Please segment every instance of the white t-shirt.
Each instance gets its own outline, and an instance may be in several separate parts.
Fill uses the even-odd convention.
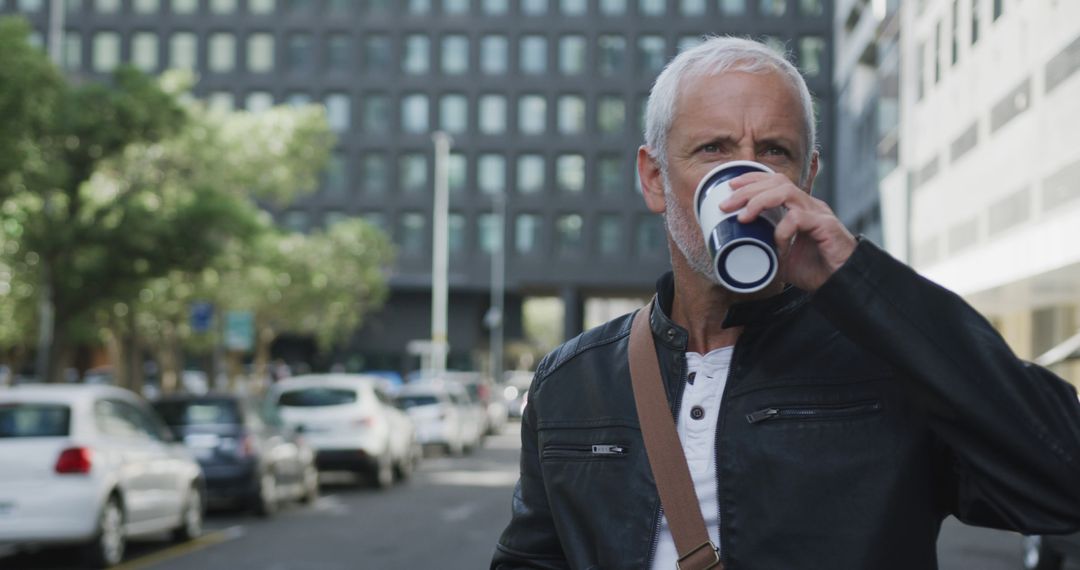
[[[717,480],[715,444],[718,415],[734,347],[729,346],[713,350],[704,356],[693,352],[686,352],[688,379],[683,394],[677,419],[677,430],[687,461],[708,533],[715,546],[719,547],[719,509],[717,497]],[[662,516],[659,539],[651,566],[652,570],[672,570],[676,567],[678,556],[666,517]]]

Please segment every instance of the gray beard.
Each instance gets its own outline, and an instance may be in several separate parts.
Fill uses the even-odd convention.
[[[714,273],[713,261],[707,250],[695,216],[679,207],[674,195],[668,176],[665,172],[663,176],[665,207],[664,222],[669,234],[680,252],[692,270],[716,285],[721,285]]]

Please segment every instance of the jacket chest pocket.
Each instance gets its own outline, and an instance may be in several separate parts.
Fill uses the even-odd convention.
[[[770,405],[754,411],[745,416],[748,423],[755,424],[766,422],[791,420],[802,421],[819,421],[855,419],[880,414],[884,408],[880,399],[867,399],[858,401],[834,404],[788,404]]]
[[[541,460],[593,460],[622,459],[628,457],[628,446],[624,444],[601,443],[593,444],[578,444],[553,442],[545,445],[541,451]]]

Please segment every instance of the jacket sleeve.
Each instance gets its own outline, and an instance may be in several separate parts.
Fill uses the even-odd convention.
[[[490,566],[491,570],[507,570],[520,568],[541,569],[562,569],[569,568],[556,530],[547,495],[540,466],[536,426],[536,392],[544,362],[542,363],[530,389],[529,400],[522,418],[521,434],[520,476],[513,495],[511,520],[498,541],[493,559]]]
[[[1048,370],[1020,360],[985,319],[957,295],[929,281],[862,238],[852,257],[814,294],[813,305],[846,336],[897,369],[910,398],[927,414],[931,427],[945,447],[947,509],[967,523],[1032,533],[1065,533],[1080,528],[1080,408],[1075,389]]]

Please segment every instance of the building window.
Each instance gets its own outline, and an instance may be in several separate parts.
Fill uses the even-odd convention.
[[[824,15],[824,0],[799,0],[800,12],[802,16],[809,17],[819,17]]]
[[[443,0],[443,13],[450,15],[466,15],[469,11],[470,0]]]
[[[311,34],[305,33],[295,33],[289,35],[287,52],[288,62],[288,69],[293,72],[304,71],[311,71],[313,64],[313,57],[312,38]]]
[[[333,195],[342,195],[346,193],[347,187],[347,165],[344,157],[340,153],[336,153],[330,157],[324,177],[323,188],[325,193]]]
[[[826,43],[824,38],[820,37],[804,37],[799,40],[799,49],[798,62],[804,74],[808,77],[816,77],[821,74],[823,67]]]
[[[299,210],[291,210],[286,212],[283,221],[284,227],[293,232],[300,233],[306,232],[310,226],[309,216],[307,212]]]
[[[373,212],[369,211],[364,213],[360,217],[364,222],[381,231],[387,234],[387,224],[386,215],[381,212]]]
[[[624,131],[626,115],[625,103],[622,98],[615,96],[601,96],[598,103],[597,116],[598,127],[601,133],[608,134],[618,134]]]
[[[938,21],[935,27],[935,42],[933,58],[934,56],[934,81],[935,85],[941,81],[941,64],[943,44],[943,34],[944,32],[942,23]]]
[[[116,69],[120,61],[120,40],[119,35],[115,32],[98,32],[93,35],[92,54],[92,69],[97,72],[110,72]]]
[[[626,14],[627,10],[627,0],[600,0],[599,3],[600,13],[606,16],[621,16]]]
[[[448,213],[447,224],[447,246],[448,250],[451,255],[459,255],[465,251],[465,237],[466,219],[463,214],[455,212]]]
[[[485,14],[492,15],[504,15],[508,13],[509,0],[481,0],[482,9]]]
[[[447,75],[460,75],[468,72],[469,58],[469,43],[468,38],[464,35],[450,35],[442,38],[441,61],[442,72]]]
[[[678,41],[677,46],[677,52],[681,53],[682,52],[693,48],[703,43],[704,39],[702,35],[690,35],[688,36],[681,36]]]
[[[232,93],[221,91],[215,91],[208,94],[207,99],[208,106],[212,111],[221,112],[229,112],[235,109],[235,98]]]
[[[43,0],[17,0],[16,8],[19,12],[30,13],[41,11],[43,6]],[[0,3],[0,8],[4,8],[3,3]]]
[[[423,94],[411,94],[404,97],[401,104],[401,124],[403,129],[406,133],[417,134],[423,134],[427,132],[429,128],[429,106],[428,97]]]
[[[639,11],[642,15],[652,17],[663,16],[666,11],[666,0],[639,0]]]
[[[519,65],[522,73],[530,75],[541,75],[547,72],[547,40],[544,36],[536,35],[527,35],[521,38],[520,45],[520,58]]]
[[[518,129],[520,133],[528,135],[534,135],[543,134],[546,129],[546,99],[541,95],[524,95],[519,99],[518,112]]]
[[[556,222],[556,253],[560,256],[569,256],[580,255],[583,242],[582,236],[583,232],[583,227],[582,216],[578,214],[568,214],[559,216]]]
[[[210,0],[209,3],[211,13],[226,15],[235,13],[237,9],[237,0]]]
[[[77,32],[68,31],[64,33],[63,42],[63,66],[67,69],[78,69],[82,67],[82,35]]]
[[[364,69],[369,73],[384,73],[389,71],[393,60],[390,40],[385,34],[374,34],[366,37],[364,43],[364,54],[363,61]]]
[[[170,38],[170,54],[169,67],[176,69],[180,69],[193,70],[197,68],[198,58],[197,40],[195,34],[190,32],[176,32]]]
[[[235,37],[230,33],[223,33],[215,33],[210,36],[209,43],[208,66],[210,71],[220,73],[231,72],[235,67],[236,50]]]
[[[483,213],[477,218],[478,228],[478,244],[484,253],[491,254],[495,252],[501,243],[500,228],[498,221],[495,215],[491,213]]]
[[[625,69],[626,49],[626,41],[625,37],[614,35],[600,35],[597,41],[598,52],[597,53],[599,73],[603,76],[608,77],[619,75],[623,73]]]
[[[726,16],[738,16],[746,14],[746,0],[719,0],[719,6],[721,15]]]
[[[559,6],[562,15],[571,16],[581,16],[586,15],[588,4],[587,0],[560,0]]]
[[[761,14],[770,17],[781,17],[785,15],[787,8],[787,0],[759,0],[759,6]]]
[[[355,3],[354,0],[327,0],[326,7],[326,12],[337,15],[347,15],[351,13]]]
[[[159,42],[158,37],[155,33],[147,32],[137,32],[133,35],[131,47],[131,59],[134,66],[146,73],[152,73],[156,72],[160,64],[159,53]]]
[[[198,7],[199,0],[171,0],[172,13],[186,15],[195,13]]]
[[[533,154],[524,154],[519,156],[517,160],[516,185],[518,192],[524,194],[534,194],[542,191],[545,183],[545,164],[543,155]]]
[[[560,38],[559,43],[559,70],[562,75],[580,75],[584,73],[586,64],[586,41],[584,36],[578,35],[568,35]]]
[[[371,153],[364,156],[362,163],[362,175],[361,179],[364,192],[371,195],[381,195],[386,193],[389,188],[389,170],[387,156],[381,153]]]
[[[467,158],[464,154],[455,152],[448,155],[447,167],[448,189],[451,194],[460,194],[464,192],[467,186],[468,164]]]
[[[680,0],[679,5],[679,11],[682,16],[692,17],[695,16],[702,16],[706,14],[706,0]]]
[[[925,94],[925,77],[927,53],[927,46],[925,41],[918,44],[915,61],[914,63],[916,68],[914,75],[916,95],[916,101],[922,100]]]
[[[351,52],[352,40],[347,34],[339,33],[329,35],[326,41],[326,68],[331,71],[348,71],[351,67]]]
[[[598,183],[599,189],[602,194],[612,195],[621,193],[625,190],[623,176],[624,159],[617,155],[604,155],[599,158],[597,167]]]
[[[344,132],[350,129],[351,125],[351,99],[349,95],[342,93],[334,93],[326,95],[325,104],[328,124],[333,131],[340,133]]]
[[[613,214],[604,214],[599,217],[599,222],[597,226],[597,252],[606,257],[618,254],[623,250],[624,246],[620,216]]]
[[[514,237],[515,251],[520,254],[529,254],[538,252],[540,240],[541,221],[539,215],[528,213],[518,214],[515,220],[515,233]]]
[[[1003,14],[1004,6],[1004,0],[993,0],[993,10],[992,17],[994,21],[998,20]]]
[[[285,101],[287,105],[293,108],[302,107],[311,104],[311,98],[309,94],[301,92],[294,92],[287,95]]]
[[[120,0],[94,0],[94,9],[96,13],[103,14],[114,14],[120,11]]]
[[[480,155],[477,161],[477,184],[481,192],[485,194],[497,194],[505,192],[506,188],[506,161],[503,155],[490,153]]]
[[[403,192],[413,194],[422,193],[428,190],[428,175],[427,156],[421,153],[407,153],[399,156],[399,187]]]
[[[638,255],[642,257],[655,257],[663,254],[667,249],[667,241],[661,217],[656,215],[650,215],[646,214],[639,218],[636,228],[636,247]]]
[[[548,0],[520,0],[522,13],[528,16],[537,16],[545,14],[548,9]]]
[[[250,13],[260,15],[272,14],[275,9],[276,0],[248,0],[248,9]]]
[[[134,0],[132,6],[135,13],[140,14],[157,14],[160,10],[160,0]]]
[[[488,35],[481,38],[480,65],[481,70],[484,74],[491,75],[501,75],[507,73],[508,63],[508,41],[505,36],[497,35]]]
[[[247,67],[250,72],[257,73],[266,73],[274,70],[274,37],[268,33],[257,33],[249,36],[247,44]],[[308,41],[310,44],[310,37]]]
[[[558,98],[557,119],[558,130],[560,134],[573,135],[584,133],[586,120],[586,104],[584,98],[579,95],[563,95]]]
[[[426,221],[424,215],[418,212],[406,212],[401,215],[399,222],[399,247],[402,255],[409,257],[416,257],[424,254],[424,244],[429,237],[426,231]]]
[[[245,101],[245,109],[250,112],[255,113],[266,111],[273,107],[274,102],[273,97],[269,92],[263,91],[255,91],[248,94]]]
[[[662,36],[654,35],[647,35],[638,37],[638,62],[639,72],[645,75],[650,76],[658,74],[663,68],[667,61],[666,50],[666,41]]]
[[[324,213],[323,220],[323,228],[329,228],[348,219],[349,217],[346,213],[335,210],[331,210]]]
[[[481,133],[489,135],[494,135],[506,133],[507,121],[507,102],[503,95],[490,94],[479,97],[478,113],[478,128]]]
[[[422,75],[428,73],[430,60],[430,40],[426,35],[416,34],[406,36],[404,47],[404,56],[402,62],[402,68],[405,73],[411,75]]]
[[[585,159],[583,155],[577,154],[565,154],[557,157],[556,162],[556,182],[559,189],[564,192],[576,194],[583,193],[585,186]]]
[[[441,97],[439,103],[439,121],[440,129],[452,134],[460,134],[466,132],[468,123],[468,101],[466,96],[461,94],[449,94]]]
[[[951,55],[950,59],[952,66],[958,62],[960,37],[959,38],[960,29],[959,6],[959,0],[953,0],[951,8]]]
[[[362,98],[362,119],[363,123],[362,127],[364,131],[370,134],[384,134],[389,133],[392,127],[392,122],[391,103],[388,96],[381,94],[368,94]]]
[[[425,15],[431,12],[431,0],[407,0],[407,13],[411,15]]]

